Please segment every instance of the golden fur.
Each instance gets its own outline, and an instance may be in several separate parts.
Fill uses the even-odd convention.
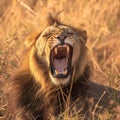
[[[81,96],[85,97],[85,94],[88,88],[89,74],[89,68],[87,64],[87,49],[85,43],[86,45],[87,37],[86,32],[70,26],[69,25],[65,25],[61,23],[56,19],[51,16],[49,16],[48,21],[43,28],[38,29],[32,34],[27,39],[25,43],[27,47],[26,53],[23,55],[24,57],[22,66],[19,69],[17,73],[11,79],[9,95],[9,106],[8,110],[9,112],[7,118],[9,120],[18,120],[16,119],[25,120],[47,120],[52,114],[56,118],[66,109],[65,105],[68,100],[68,97],[71,104],[72,104],[82,97],[79,96]],[[55,46],[62,45],[68,45],[72,47],[73,52],[71,60],[71,64],[70,71],[67,76],[68,77],[55,77],[51,74],[50,67],[50,56],[51,52]],[[78,105],[81,113],[84,111],[85,104],[84,99],[80,100],[82,104]],[[58,40],[58,37],[65,38],[63,43],[62,44],[63,41]]]
[[[44,58],[45,61],[43,62],[46,64],[46,68],[45,69],[49,71],[49,57],[51,49],[55,46],[61,43],[60,42],[60,41],[56,39],[59,34],[64,30],[70,33],[72,35],[69,35],[67,39],[66,38],[65,43],[70,44],[73,48],[72,66],[73,67],[74,67],[75,76],[73,78],[75,82],[83,73],[87,63],[87,49],[85,45],[87,37],[86,36],[86,32],[84,31],[73,28],[69,27],[71,26],[66,26],[59,23],[58,24],[56,20],[51,17],[51,20],[49,21],[52,21],[52,18],[54,24],[48,27],[40,34],[40,31],[38,34],[40,35],[36,35],[37,37],[37,39],[33,39],[32,37],[32,41],[30,41],[29,40],[31,40],[31,37],[28,38],[29,43],[28,41],[27,45],[30,46],[30,54],[29,63],[31,72],[35,78],[38,82],[41,82],[46,81],[44,80],[44,75],[43,70],[40,69],[36,60],[35,59],[36,54],[41,57]],[[68,79],[69,80],[61,80],[58,84],[58,81],[54,78],[52,77],[50,73],[49,74],[53,83],[58,85],[63,84],[68,84],[66,83],[70,81],[70,75]],[[45,85],[42,86],[46,85],[46,83],[40,83]],[[54,37],[54,41],[53,39],[52,37]],[[37,54],[36,52],[37,49]],[[33,35],[32,36],[33,38]]]
[[[64,115],[69,115],[66,117],[73,117],[77,112],[77,116],[81,119],[81,114],[88,119],[93,115],[91,111],[94,111],[94,116],[97,110],[96,105],[100,108],[99,112],[101,111],[108,106],[110,106],[111,96],[111,91],[117,92],[116,91],[105,86],[100,85],[89,81],[90,77],[90,71],[88,63],[87,52],[86,44],[87,38],[86,32],[78,29],[71,26],[60,23],[57,19],[49,15],[48,22],[43,21],[45,24],[41,27],[36,29],[27,39],[25,43],[27,47],[24,55],[23,53],[22,65],[19,69],[15,75],[10,78],[9,88],[8,95],[8,107],[5,120],[49,120],[53,118],[57,120],[62,120],[64,117]],[[59,63],[57,59],[59,58],[61,60],[56,54],[56,48],[58,49],[59,53],[63,55],[62,57],[69,55],[70,61],[62,58],[62,64]],[[63,69],[66,63],[70,63],[67,65],[71,65],[67,68],[67,75]],[[69,50],[69,54],[63,53],[68,49],[65,49],[66,45]],[[50,70],[54,66],[57,72]],[[55,58],[55,62],[57,61],[58,66],[54,62],[54,56]],[[63,45],[62,52],[59,51]],[[57,77],[53,75],[58,75]],[[97,104],[99,100],[99,105]],[[64,114],[61,116],[62,112]]]

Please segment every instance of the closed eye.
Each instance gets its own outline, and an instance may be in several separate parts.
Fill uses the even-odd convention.
[[[41,37],[50,38],[52,34],[50,32],[49,34],[45,34]]]
[[[73,32],[68,32],[68,36],[70,36],[74,34]]]

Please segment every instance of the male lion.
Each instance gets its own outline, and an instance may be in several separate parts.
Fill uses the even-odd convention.
[[[10,83],[9,96],[8,107],[7,120],[48,120],[53,118],[59,120],[57,119],[62,119],[66,117],[74,117],[76,113],[80,118],[81,115],[87,116],[90,110],[89,107],[89,100],[91,92],[90,87],[91,85],[94,92],[98,90],[99,86],[94,89],[93,84],[89,82],[89,68],[87,54],[87,49],[86,45],[87,37],[86,32],[67,25],[62,24],[56,19],[49,15],[48,26],[43,30],[42,30],[36,34],[35,33],[30,37],[28,39],[27,43],[28,47],[24,55],[23,64],[19,69],[17,73],[12,77]]]

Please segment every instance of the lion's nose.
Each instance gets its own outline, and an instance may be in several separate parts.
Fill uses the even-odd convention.
[[[62,44],[63,44],[65,40],[67,37],[67,35],[61,35],[57,37],[58,41],[59,39]]]

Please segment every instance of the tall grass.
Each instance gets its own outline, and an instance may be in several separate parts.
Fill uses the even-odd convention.
[[[93,79],[94,80],[99,77],[99,79],[97,82],[103,83],[107,85],[116,89],[120,90],[120,52],[119,54],[120,48],[120,27],[119,23],[120,19],[120,1],[118,0],[79,0],[74,1],[72,0],[16,0],[1,0],[0,3],[1,7],[0,8],[0,61],[0,87],[6,82],[9,76],[14,73],[14,72],[18,67],[21,63],[19,57],[21,53],[21,50],[23,46],[25,38],[33,29],[38,26],[42,26],[46,12],[50,12],[55,13],[63,10],[59,16],[62,21],[67,24],[80,28],[87,30],[88,36],[88,40],[87,45],[89,50],[89,54],[93,63],[94,72]],[[3,97],[3,88],[0,88],[0,114],[4,114],[6,102],[5,97]],[[112,114],[106,111],[104,116],[102,115],[98,115],[100,119],[108,120],[112,120]],[[113,99],[120,100],[116,94]],[[119,106],[117,112],[119,111],[120,107]],[[119,116],[115,114],[116,118]],[[77,117],[73,119],[77,120]]]

